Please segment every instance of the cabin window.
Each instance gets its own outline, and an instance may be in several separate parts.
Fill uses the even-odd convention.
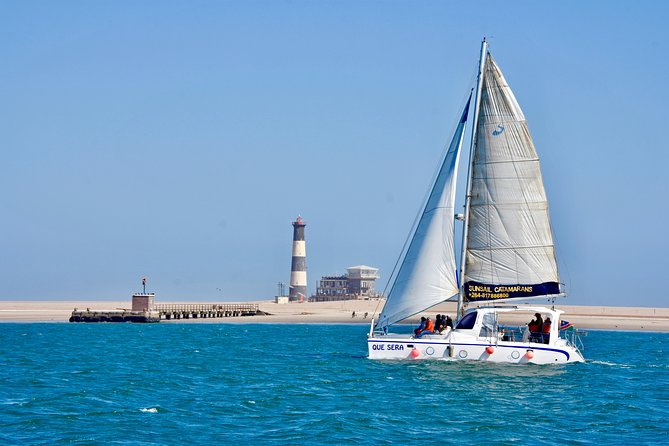
[[[482,321],[482,325],[481,330],[479,336],[484,337],[488,337],[492,335],[497,332],[497,321],[494,313],[487,313],[483,315]]]
[[[465,315],[459,322],[457,325],[456,329],[471,329],[473,328],[476,321],[477,316],[477,312],[475,311]]]

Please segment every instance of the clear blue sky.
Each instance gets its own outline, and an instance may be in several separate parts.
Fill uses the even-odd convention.
[[[490,37],[491,49],[526,114],[542,161],[563,280],[570,289],[569,304],[668,306],[665,278],[669,248],[668,224],[669,160],[667,143],[669,90],[666,31],[669,14],[666,2],[443,2],[278,1],[256,2],[5,1],[0,6],[0,299],[127,299],[147,275],[150,287],[163,300],[239,300],[271,298],[278,281],[289,281],[292,221],[300,213],[307,222],[307,246],[310,293],[321,275],[342,273],[347,266],[365,264],[379,267],[386,281],[453,129],[475,75],[481,37]]]

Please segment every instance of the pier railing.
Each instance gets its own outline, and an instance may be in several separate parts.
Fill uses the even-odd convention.
[[[159,312],[161,318],[170,319],[208,318],[225,317],[250,316],[258,314],[259,308],[259,304],[155,304],[153,310]]]

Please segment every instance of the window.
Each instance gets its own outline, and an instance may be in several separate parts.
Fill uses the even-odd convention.
[[[481,331],[480,330],[479,336],[485,337],[492,336],[497,330],[497,324],[496,315],[493,313],[487,313],[483,315]]]
[[[477,312],[473,310],[473,312],[467,314],[461,319],[457,325],[456,329],[471,329],[473,328],[476,321],[477,316]]]

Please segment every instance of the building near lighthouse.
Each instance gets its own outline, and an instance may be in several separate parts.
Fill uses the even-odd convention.
[[[305,228],[306,224],[299,215],[296,220],[292,223],[293,227],[293,236],[292,257],[290,281],[289,292],[289,301],[293,302],[298,301],[305,301],[307,298],[307,280],[306,257]]]
[[[377,268],[364,265],[348,267],[346,275],[330,276],[322,276],[315,294],[308,299],[313,302],[379,298],[381,295],[375,289],[376,280],[380,278]]]

